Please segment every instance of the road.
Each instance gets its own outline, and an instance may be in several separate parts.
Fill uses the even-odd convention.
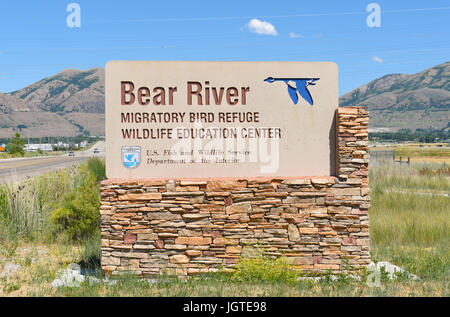
[[[105,156],[106,146],[104,141],[98,142],[88,150],[74,152],[76,156],[68,156],[67,154],[62,156],[48,156],[28,158],[24,158],[6,159],[0,160],[0,182],[14,182],[30,177],[79,164],[81,162],[87,160],[92,157],[100,157]],[[94,154],[94,150],[96,147],[99,151],[99,153]]]

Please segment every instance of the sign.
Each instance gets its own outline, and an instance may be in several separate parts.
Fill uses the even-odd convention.
[[[162,178],[179,179],[237,177],[241,178],[266,177],[328,176],[334,174],[335,139],[334,122],[335,112],[338,106],[338,72],[336,64],[327,62],[208,62],[156,61],[111,61],[106,64],[105,96],[106,102],[106,170],[108,178]]]

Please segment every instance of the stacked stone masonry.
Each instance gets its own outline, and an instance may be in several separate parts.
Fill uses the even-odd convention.
[[[251,256],[262,251],[268,256],[285,257],[293,265],[307,272],[338,272],[349,265],[356,269],[366,267],[370,262],[369,218],[368,213],[370,205],[368,175],[368,115],[363,108],[347,108],[337,109],[336,146],[336,176],[324,177],[238,179],[226,180],[119,180],[109,179],[102,182],[101,191],[101,207],[102,267],[109,274],[131,271],[144,276],[166,273],[182,275],[217,271],[221,268],[231,269],[242,256]]]

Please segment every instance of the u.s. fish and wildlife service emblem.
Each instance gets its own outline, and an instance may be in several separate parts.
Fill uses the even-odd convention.
[[[138,146],[128,146],[126,147],[122,147],[122,162],[125,167],[132,169],[138,167],[141,161],[141,148]]]

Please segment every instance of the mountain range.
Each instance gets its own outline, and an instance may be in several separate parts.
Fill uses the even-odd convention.
[[[27,127],[29,135],[33,137],[58,136],[68,137],[82,134],[97,135],[104,135],[104,70],[100,68],[94,68],[84,71],[69,69],[65,70],[51,77],[45,78],[25,88],[6,94],[0,92],[0,138],[11,137],[15,132]],[[370,131],[396,130],[406,128],[414,129],[423,128],[444,129],[449,127],[450,111],[450,61],[415,74],[390,74],[374,80],[342,96],[339,100],[340,106],[366,106],[370,115]]]
[[[365,106],[369,110],[370,120],[370,127],[371,131],[394,130],[405,128],[414,129],[421,128],[445,129],[449,127],[450,111],[450,61],[412,75],[406,74],[390,74],[374,80],[342,96],[339,101],[340,106]]]
[[[104,70],[100,68],[95,68],[85,71],[67,69],[51,77],[43,79],[29,86],[11,93],[5,94],[0,93],[0,137],[9,137],[20,128],[25,126],[29,128],[28,134],[33,137],[56,136],[68,137],[83,134],[98,135],[104,135]]]

